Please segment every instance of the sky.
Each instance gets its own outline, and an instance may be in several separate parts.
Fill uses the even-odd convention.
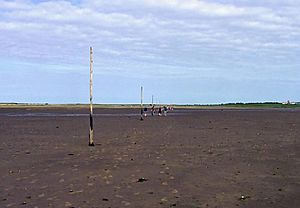
[[[300,101],[300,0],[175,0],[80,0],[64,1],[18,0],[12,1],[0,0],[0,102],[59,103],[89,103],[89,47],[93,46],[94,72],[93,98],[95,103],[139,103],[140,86],[144,86],[144,101],[149,103],[153,94],[155,103],[193,104],[224,103],[233,102]]]

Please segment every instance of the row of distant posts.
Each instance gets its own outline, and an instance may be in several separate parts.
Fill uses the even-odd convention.
[[[90,49],[90,107],[89,105],[90,110],[90,114],[89,116],[90,120],[89,137],[89,146],[94,146],[94,138],[93,120],[93,88],[93,50],[91,46]],[[141,121],[144,120],[143,115],[143,88],[141,85],[141,102],[140,106],[141,108],[140,119]],[[152,105],[153,103],[153,95],[152,97]]]

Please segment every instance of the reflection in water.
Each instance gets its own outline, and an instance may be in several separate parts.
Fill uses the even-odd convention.
[[[287,109],[282,108],[274,109],[276,108],[272,108],[266,109],[268,108],[262,109],[251,109],[247,108],[249,109],[179,109],[174,112],[170,112],[166,115],[171,116],[175,116],[192,114],[196,112],[207,111],[290,111],[288,112],[300,111],[300,109],[296,109],[286,108]],[[19,117],[87,117],[90,115],[87,113],[58,113],[52,112],[48,113],[30,112],[32,113],[24,112],[19,112],[17,113],[0,113],[0,116]],[[96,117],[123,117],[140,116],[140,114],[138,113],[94,113],[93,115]]]
[[[67,113],[0,113],[0,116],[19,117],[88,117],[89,115],[90,114],[86,114],[80,113],[82,114],[74,113],[75,114]],[[140,116],[140,114],[138,113],[101,113],[99,114],[93,114],[93,116],[100,117],[121,117],[136,116]],[[171,113],[167,115],[173,115],[171,116],[178,115],[182,115],[185,113]]]

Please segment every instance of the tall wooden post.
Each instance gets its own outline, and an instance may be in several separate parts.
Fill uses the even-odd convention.
[[[141,107],[140,105],[141,109],[141,117],[140,119],[142,122],[143,118],[143,88],[141,85]]]
[[[93,67],[92,69],[93,63],[93,51],[91,46],[90,48],[90,120],[89,137],[89,146],[94,146],[94,142],[93,138],[94,134],[93,129],[93,108],[92,104],[93,106],[92,97],[93,99],[92,92],[92,88],[93,80],[92,82],[93,75],[92,77],[93,71]]]
[[[153,104],[153,100],[154,96],[152,94],[152,107],[154,103]]]

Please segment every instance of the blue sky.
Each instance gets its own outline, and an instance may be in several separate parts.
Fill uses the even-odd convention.
[[[56,1],[21,0],[11,1],[0,0],[0,102],[89,103],[89,47],[94,46],[94,102],[99,103],[139,103],[140,85],[144,86],[145,102],[150,102],[153,94],[155,101],[162,103],[220,103],[231,102],[300,101],[300,1],[292,0],[239,0],[134,0],[94,1],[90,0]]]

